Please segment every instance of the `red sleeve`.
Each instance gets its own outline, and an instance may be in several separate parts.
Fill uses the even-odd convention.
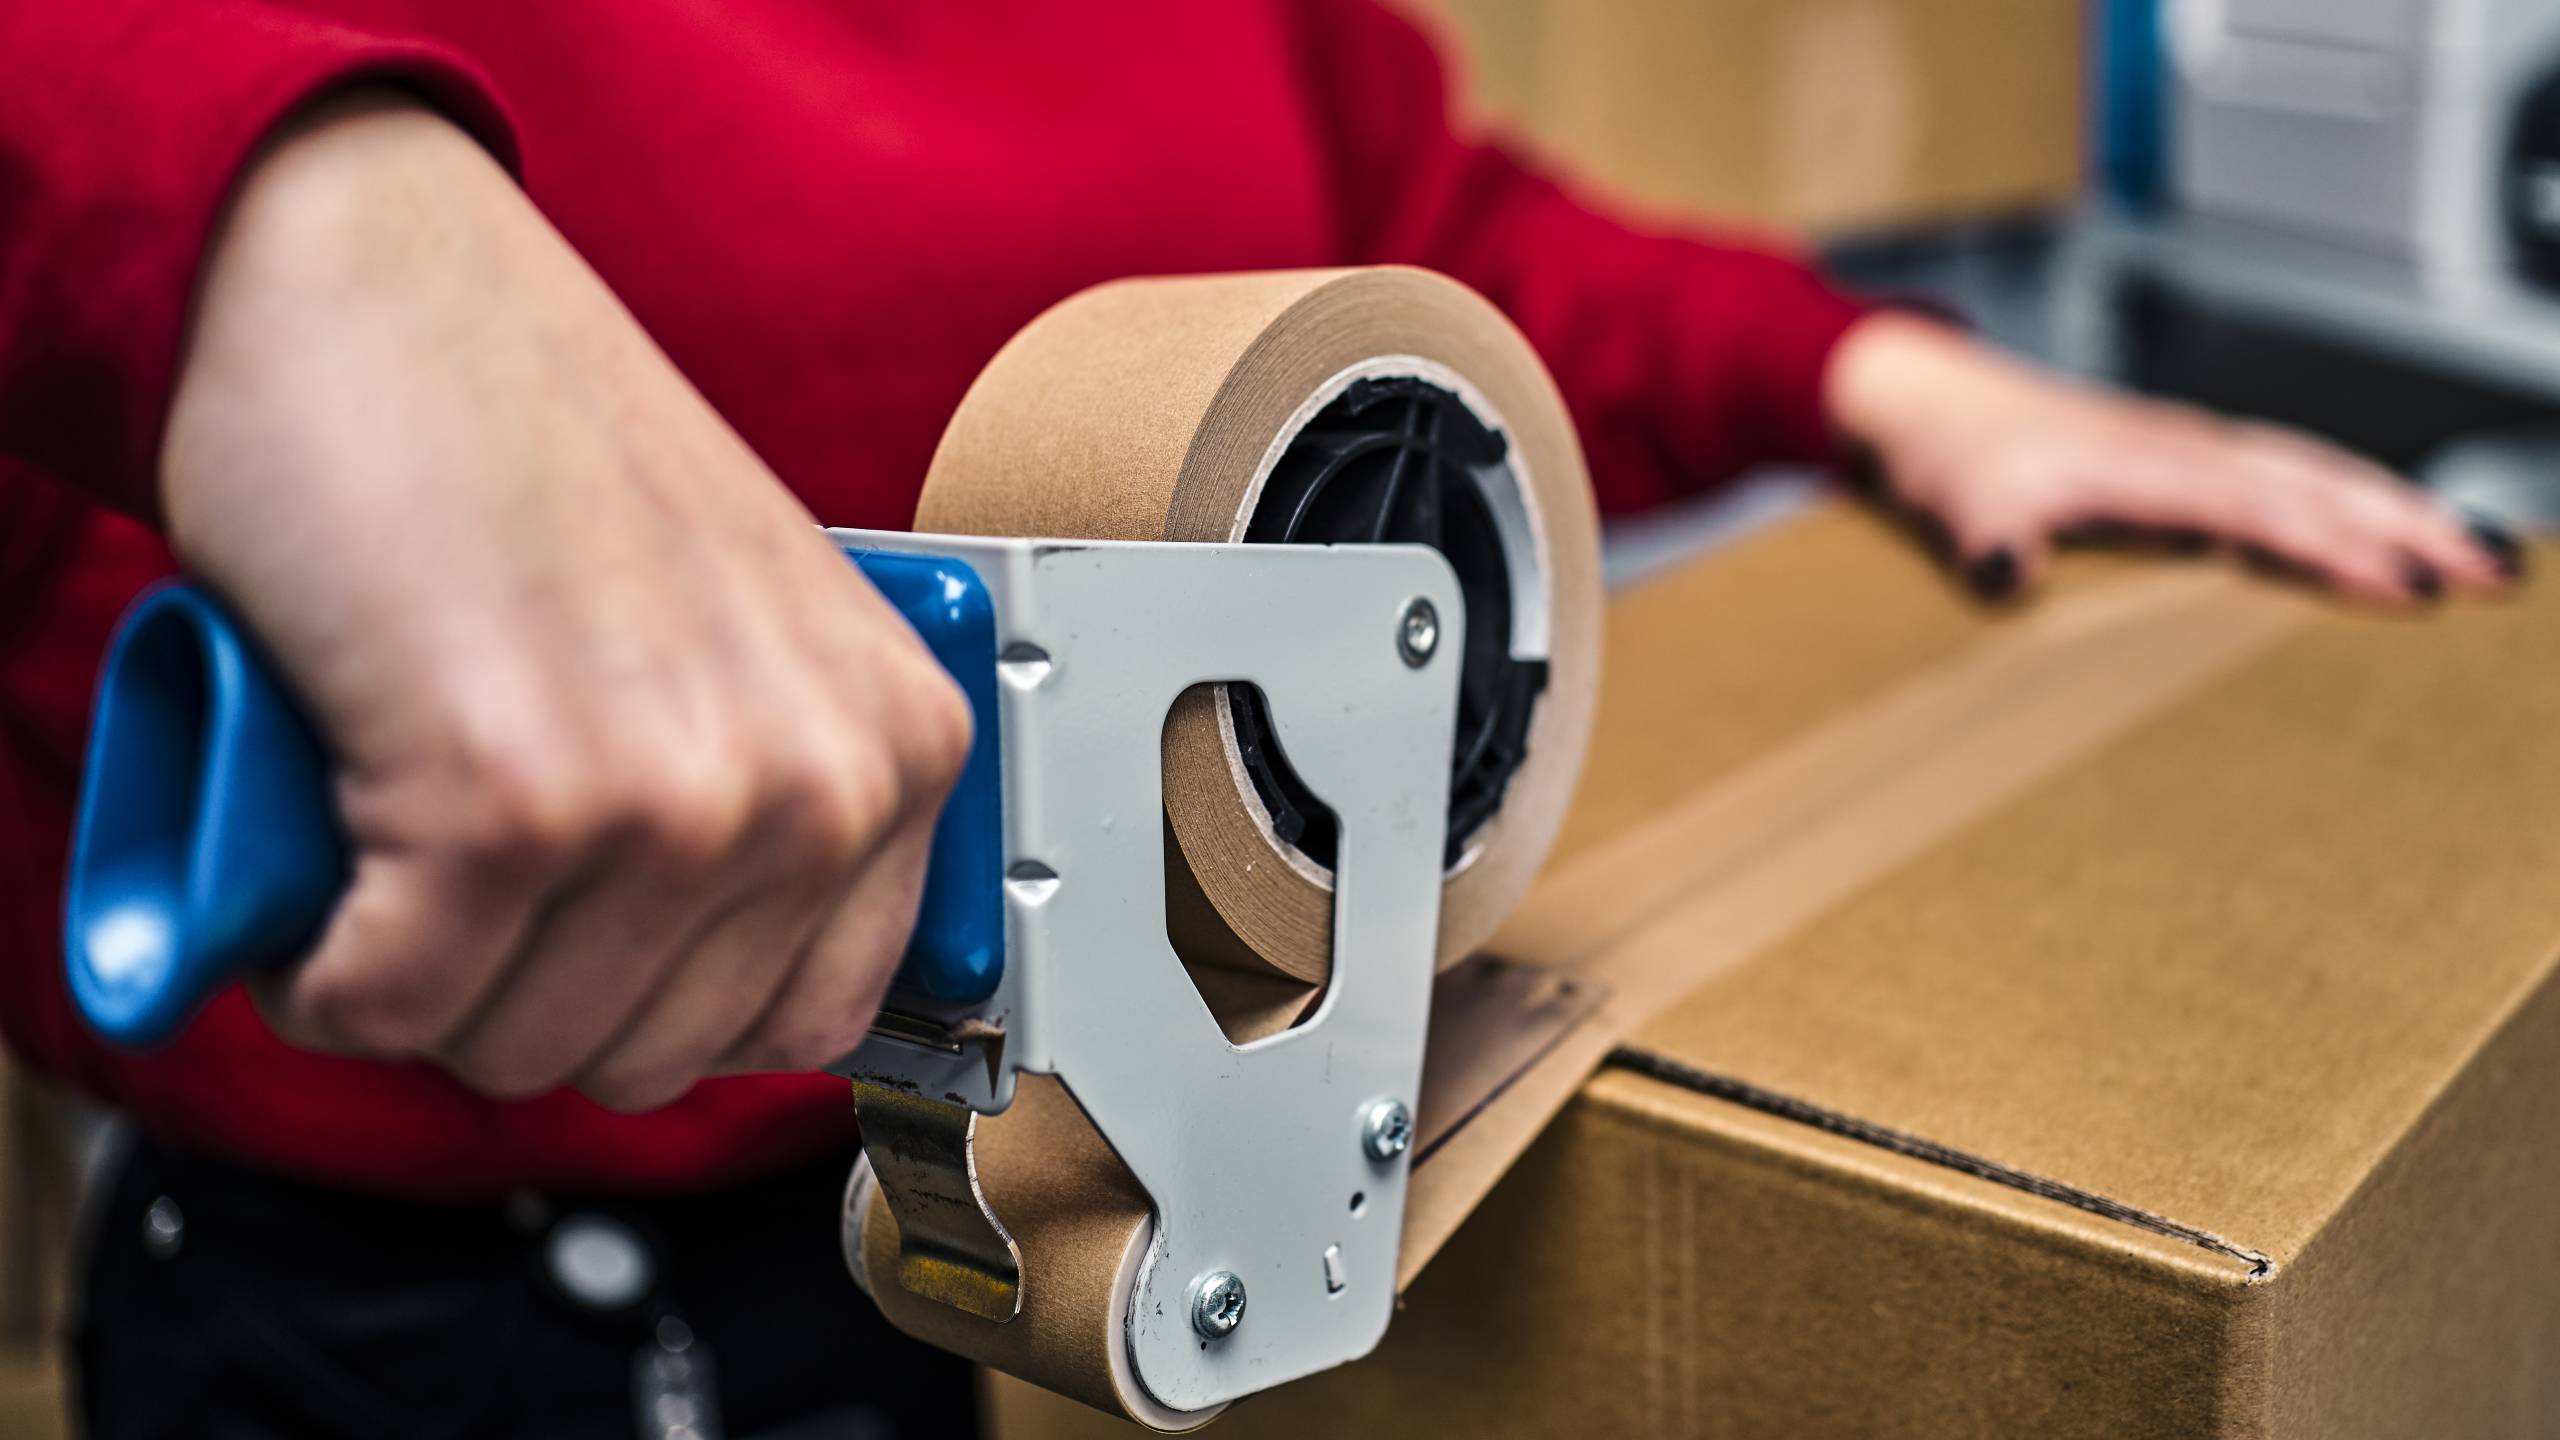
[[[1345,257],[1355,263],[1404,262],[1444,271],[1486,294],[1522,328],[1553,372],[1581,431],[1602,509],[1633,510],[1719,482],[1761,461],[1825,461],[1835,452],[1820,401],[1821,372],[1834,344],[1862,310],[1787,251],[1698,231],[1642,230],[1594,205],[1500,146],[1464,137],[1453,130],[1442,69],[1427,37],[1374,0],[1323,0],[1303,7],[1303,59],[1330,146]]]
[[[0,318],[0,459],[52,474],[104,502],[146,519],[156,516],[156,459],[200,256],[236,175],[263,137],[287,114],[323,93],[362,82],[392,82],[417,90],[512,165],[513,132],[483,76],[467,57],[419,37],[351,28],[263,0],[0,0]]]

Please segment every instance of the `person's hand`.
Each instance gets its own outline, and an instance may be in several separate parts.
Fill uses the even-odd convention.
[[[2459,515],[2395,476],[2332,445],[2269,425],[2226,420],[2193,408],[2106,391],[2039,372],[1945,327],[1911,316],[1882,311],[1857,323],[1842,340],[1825,374],[1825,403],[1836,428],[1871,451],[1892,498],[1937,522],[1976,592],[1998,600],[2035,583],[2058,536],[2117,528],[2208,538],[2319,577],[2342,594],[2383,602],[2427,601],[2448,590],[2493,590],[2518,576],[2523,556],[2514,538],[2495,526]]]
[[[522,1097],[568,1083],[618,1109],[661,1105],[709,1072],[819,1067],[861,1039],[911,928],[932,821],[969,745],[966,703],[924,648],[491,160],[456,128],[402,100],[359,95],[319,111],[270,148],[244,181],[209,257],[162,454],[161,490],[175,551],[241,611],[307,705],[334,753],[354,864],[351,889],[306,962],[259,987],[278,1031],[307,1046],[378,1057],[430,1057],[486,1093]]]

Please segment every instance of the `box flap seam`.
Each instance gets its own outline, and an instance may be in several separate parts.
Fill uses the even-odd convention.
[[[1717,1073],[1639,1047],[1621,1045],[1610,1051],[1606,1065],[1785,1120],[1813,1127],[1829,1134],[2075,1208],[2089,1214],[2206,1250],[2250,1266],[2244,1283],[2261,1284],[2274,1277],[2276,1264],[2267,1254],[2240,1245],[2220,1235],[2079,1187]]]

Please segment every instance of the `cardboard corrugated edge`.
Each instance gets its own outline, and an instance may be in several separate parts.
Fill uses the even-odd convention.
[[[2507,1275],[2560,1277],[2560,1146],[2514,1144],[2516,1137],[2549,1133],[2560,1090],[2560,955],[2515,996],[2497,1024],[2461,1061],[2416,1122],[2315,1231],[2271,1295],[2275,1324],[2264,1363],[2274,1379],[2263,1396],[2265,1434],[2334,1440],[2544,1434],[2560,1426],[2560,1310],[2544,1287],[2493,1283]],[[2540,1203],[2515,1204],[2518,1195],[2543,1197]]]

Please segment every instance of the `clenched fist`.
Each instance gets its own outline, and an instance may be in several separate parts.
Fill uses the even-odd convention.
[[[381,1057],[429,1057],[489,1094],[520,1097],[569,1084],[618,1109],[658,1106],[711,1072],[818,1067],[853,1049],[881,998],[913,920],[932,823],[970,741],[966,703],[920,644],[491,160],[458,130],[401,99],[360,94],[308,116],[254,164],[211,252],[163,451],[162,495],[175,548],[259,633],[334,751],[354,866],[351,890],[305,964],[264,984],[260,1003],[282,1034],[314,1047]]]

